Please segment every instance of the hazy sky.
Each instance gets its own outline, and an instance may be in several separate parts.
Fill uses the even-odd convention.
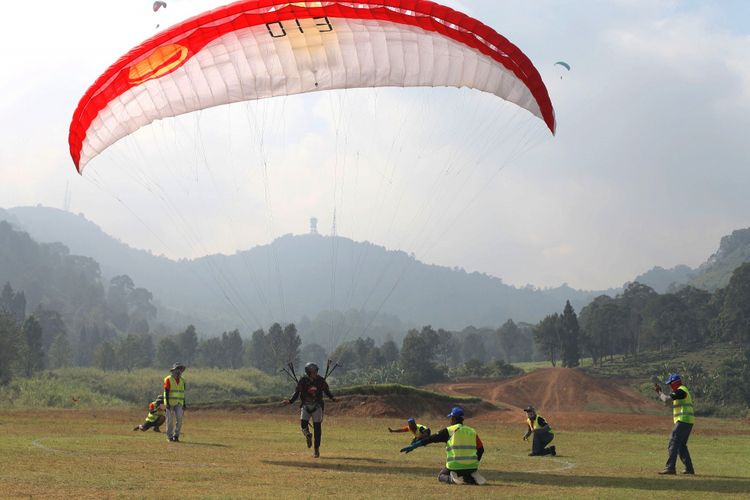
[[[67,134],[70,117],[83,92],[110,63],[162,27],[222,3],[202,0],[171,0],[167,9],[153,14],[150,0],[1,2],[0,137],[0,207],[43,204],[62,208],[66,188],[71,192],[71,211],[83,213],[109,233],[134,246],[181,258],[263,244],[285,233],[306,233],[309,216],[319,217],[321,232],[330,233],[335,209],[337,234],[409,251],[427,262],[485,272],[516,285],[555,286],[565,282],[575,287],[593,289],[619,285],[653,266],[698,265],[716,248],[720,237],[750,222],[750,1],[527,1],[469,0],[445,2],[487,23],[520,47],[536,63],[549,89],[560,126],[553,139],[537,121],[490,96],[457,89],[350,91],[313,94],[219,108],[148,126],[95,159],[79,178],[68,155]],[[553,63],[566,60],[573,68],[567,74]]]

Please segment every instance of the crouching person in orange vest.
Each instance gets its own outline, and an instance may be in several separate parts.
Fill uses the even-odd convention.
[[[431,432],[430,428],[424,425],[417,423],[414,418],[408,418],[406,427],[394,429],[388,427],[389,432],[394,433],[399,433],[410,432],[413,436],[412,443],[430,436]]]
[[[446,465],[438,474],[439,481],[449,484],[471,484],[482,485],[486,483],[485,478],[479,474],[478,470],[480,462],[484,452],[483,443],[473,428],[464,425],[464,410],[459,407],[454,407],[448,415],[451,425],[428,437],[414,442],[399,451],[409,453],[418,447],[433,443],[442,442],[446,443]]]
[[[156,400],[150,403],[148,408],[149,410],[147,415],[143,424],[136,426],[132,431],[146,431],[150,428],[152,428],[154,432],[160,432],[160,427],[165,421],[165,410],[163,404],[164,399],[163,395],[159,395]]]

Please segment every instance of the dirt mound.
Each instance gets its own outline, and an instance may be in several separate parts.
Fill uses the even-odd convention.
[[[327,402],[325,408],[326,416],[367,417],[386,417],[393,418],[445,416],[453,406],[459,405],[470,415],[475,416],[493,412],[507,411],[507,408],[500,408],[488,402],[479,400],[468,401],[458,398],[451,403],[442,395],[434,397],[418,393],[408,394],[350,395],[337,397],[337,402]],[[257,414],[288,414],[299,411],[298,404],[294,404],[291,408],[277,403],[265,404],[239,403],[201,404],[199,410],[221,410]]]
[[[661,405],[644,397],[634,390],[623,385],[594,378],[577,369],[555,368],[537,369],[520,377],[502,381],[477,380],[457,383],[442,384],[431,386],[432,390],[454,395],[471,395],[496,403],[502,403],[520,408],[531,404],[541,411],[564,411],[568,412],[595,411],[627,413],[645,413],[663,409]]]

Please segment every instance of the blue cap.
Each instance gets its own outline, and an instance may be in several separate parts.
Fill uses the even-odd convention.
[[[464,416],[464,412],[462,408],[457,406],[452,408],[451,412],[446,416],[451,417],[462,417]]]
[[[676,381],[681,381],[681,378],[679,374],[677,373],[671,373],[665,383],[667,384],[671,384]]]
[[[408,424],[412,424],[416,425],[416,422],[414,418],[410,418],[406,420]]]

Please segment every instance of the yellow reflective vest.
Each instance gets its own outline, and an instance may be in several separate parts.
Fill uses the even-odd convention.
[[[163,409],[159,409],[160,404],[155,401],[152,402],[153,410],[150,409],[145,420],[146,422],[150,423],[157,422],[158,418],[165,415],[165,411]]]
[[[169,380],[169,394],[165,388],[164,395],[164,403],[169,406],[174,406],[179,404],[184,406],[185,402],[185,382],[184,377],[180,377],[178,383],[171,374],[164,379],[164,386]]]
[[[541,417],[537,414],[532,422],[532,420],[527,418],[527,424],[529,427],[531,431],[535,431],[544,427],[539,424],[538,419]],[[551,426],[547,423],[549,431],[550,434],[554,434],[553,430],[552,430]]]
[[[415,438],[419,438],[426,432],[428,428],[425,426],[421,424],[417,423],[416,426],[415,430],[408,429],[413,433],[411,434],[413,434]]]
[[[450,470],[458,470],[477,469],[479,465],[479,460],[477,454],[477,436],[476,432],[473,428],[460,424],[455,424],[447,428],[450,437],[446,444],[446,454],[447,452],[446,467]]]
[[[691,393],[684,384],[677,389],[685,391],[686,397],[682,399],[673,399],[673,419],[674,423],[683,422],[683,423],[694,424],[694,416],[693,399]]]

